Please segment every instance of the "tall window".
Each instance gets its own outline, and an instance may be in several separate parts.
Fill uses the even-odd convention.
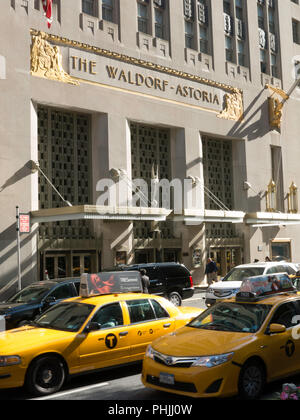
[[[185,20],[185,44],[186,48],[190,48],[190,49],[194,48],[194,23],[191,21]]]
[[[225,51],[226,61],[235,63],[241,66],[247,67],[248,65],[247,43],[246,22],[245,16],[246,16],[246,0],[223,0],[224,23],[225,41]]]
[[[114,20],[114,0],[102,0],[102,19],[108,21],[113,22]]]
[[[276,187],[277,194],[276,195],[276,210],[278,210],[284,212],[284,196],[283,177],[282,156],[282,152],[281,147],[275,146],[277,147],[273,146],[271,148],[271,159],[272,175],[272,179],[274,180]]]
[[[149,33],[150,28],[149,27],[149,17],[148,4],[143,4],[139,2],[137,3],[138,11],[138,31],[144,33]]]
[[[279,64],[280,62],[278,37],[277,28],[276,0],[272,0],[268,1],[258,0],[257,9],[259,38],[260,56],[261,72],[272,76],[278,78],[280,77],[280,68]]]
[[[154,14],[154,25],[155,37],[163,39],[168,39],[169,37],[167,32],[168,14],[168,6],[167,8],[168,3],[167,0],[153,0]]]
[[[292,22],[292,26],[293,42],[299,44],[300,44],[300,22],[296,20],[293,19]]]
[[[187,48],[194,49],[206,54],[210,54],[210,18],[209,20],[210,12],[210,0],[183,0],[184,23],[185,25],[185,47]]]
[[[96,14],[96,0],[82,0],[82,12],[90,15],[95,16]]]

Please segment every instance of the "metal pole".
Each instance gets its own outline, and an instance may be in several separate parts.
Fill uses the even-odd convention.
[[[20,217],[19,206],[16,206],[16,222],[17,240],[17,257],[18,275],[18,289],[20,292],[21,288],[21,267],[20,248]]]

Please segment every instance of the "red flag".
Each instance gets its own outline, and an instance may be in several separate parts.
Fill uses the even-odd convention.
[[[53,20],[52,15],[52,0],[42,0],[43,8],[45,13],[44,13],[47,19],[48,27],[49,29],[51,26],[51,24]]]

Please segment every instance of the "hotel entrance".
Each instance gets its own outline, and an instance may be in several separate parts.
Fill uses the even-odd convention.
[[[223,247],[221,248],[210,248],[209,252],[209,256],[214,259],[217,265],[218,269],[218,276],[219,278],[223,277],[234,267],[242,263],[242,247]]]
[[[40,280],[48,279],[59,279],[71,277],[79,277],[83,273],[91,273],[100,271],[101,267],[101,255],[96,251],[47,251],[40,254]]]

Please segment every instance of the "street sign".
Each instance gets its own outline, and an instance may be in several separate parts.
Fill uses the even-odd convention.
[[[30,215],[25,213],[20,213],[19,218],[19,231],[21,234],[24,233],[29,234],[30,232]]]

